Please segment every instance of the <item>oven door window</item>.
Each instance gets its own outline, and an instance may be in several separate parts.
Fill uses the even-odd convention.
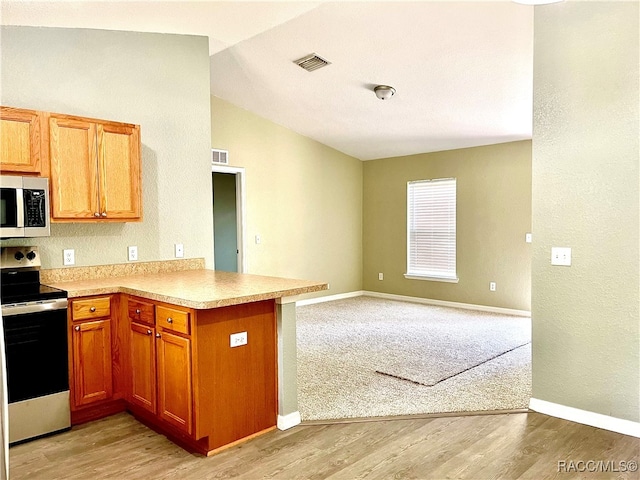
[[[4,325],[9,403],[35,398],[64,391],[69,389],[68,372],[67,329],[66,308],[52,311],[7,316],[3,318]]]
[[[14,228],[18,226],[18,221],[17,214],[18,210],[17,203],[17,191],[13,188],[0,188],[0,228]]]

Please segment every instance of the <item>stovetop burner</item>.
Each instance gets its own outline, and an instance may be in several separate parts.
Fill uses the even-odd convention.
[[[39,270],[41,265],[37,247],[2,247],[0,254],[0,299],[2,305],[43,301],[67,297],[67,292],[56,288],[41,284]]]

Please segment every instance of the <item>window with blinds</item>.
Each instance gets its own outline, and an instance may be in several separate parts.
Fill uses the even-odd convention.
[[[407,187],[407,241],[407,272],[404,277],[453,282],[457,282],[456,265],[456,179],[437,179],[408,182]]]

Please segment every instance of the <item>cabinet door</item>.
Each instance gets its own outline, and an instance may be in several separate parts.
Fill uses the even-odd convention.
[[[40,116],[36,111],[5,107],[0,107],[0,170],[4,172],[29,173],[40,173]]]
[[[152,413],[156,413],[156,357],[154,332],[153,328],[135,323],[131,323],[131,335],[130,339],[131,357],[131,380],[132,378],[131,402],[146,409]]]
[[[158,415],[166,422],[189,434],[192,434],[192,380],[191,357],[191,343],[189,339],[178,336],[159,329],[157,340],[158,397]]]
[[[74,388],[74,402],[76,406],[86,405],[97,401],[109,399],[112,395],[112,367],[111,344],[111,328],[109,319],[82,323],[73,325],[72,332],[73,356]]]
[[[99,216],[98,195],[98,169],[96,151],[96,127],[94,123],[71,117],[60,116],[52,114],[49,121],[52,218],[57,219],[70,219],[95,218]]]
[[[121,219],[139,219],[141,215],[140,146],[139,126],[134,126],[105,123],[97,125],[98,145],[98,156],[100,176],[100,213],[102,218]]]

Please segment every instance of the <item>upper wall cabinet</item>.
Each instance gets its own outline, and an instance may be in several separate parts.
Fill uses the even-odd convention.
[[[0,107],[0,171],[10,173],[40,174],[41,169],[41,134],[40,115],[37,111],[6,107]]]
[[[51,114],[49,118],[49,154],[51,182],[51,203],[53,220],[70,222],[85,221],[132,221],[141,220],[141,175],[140,130],[139,126],[57,114]]]

